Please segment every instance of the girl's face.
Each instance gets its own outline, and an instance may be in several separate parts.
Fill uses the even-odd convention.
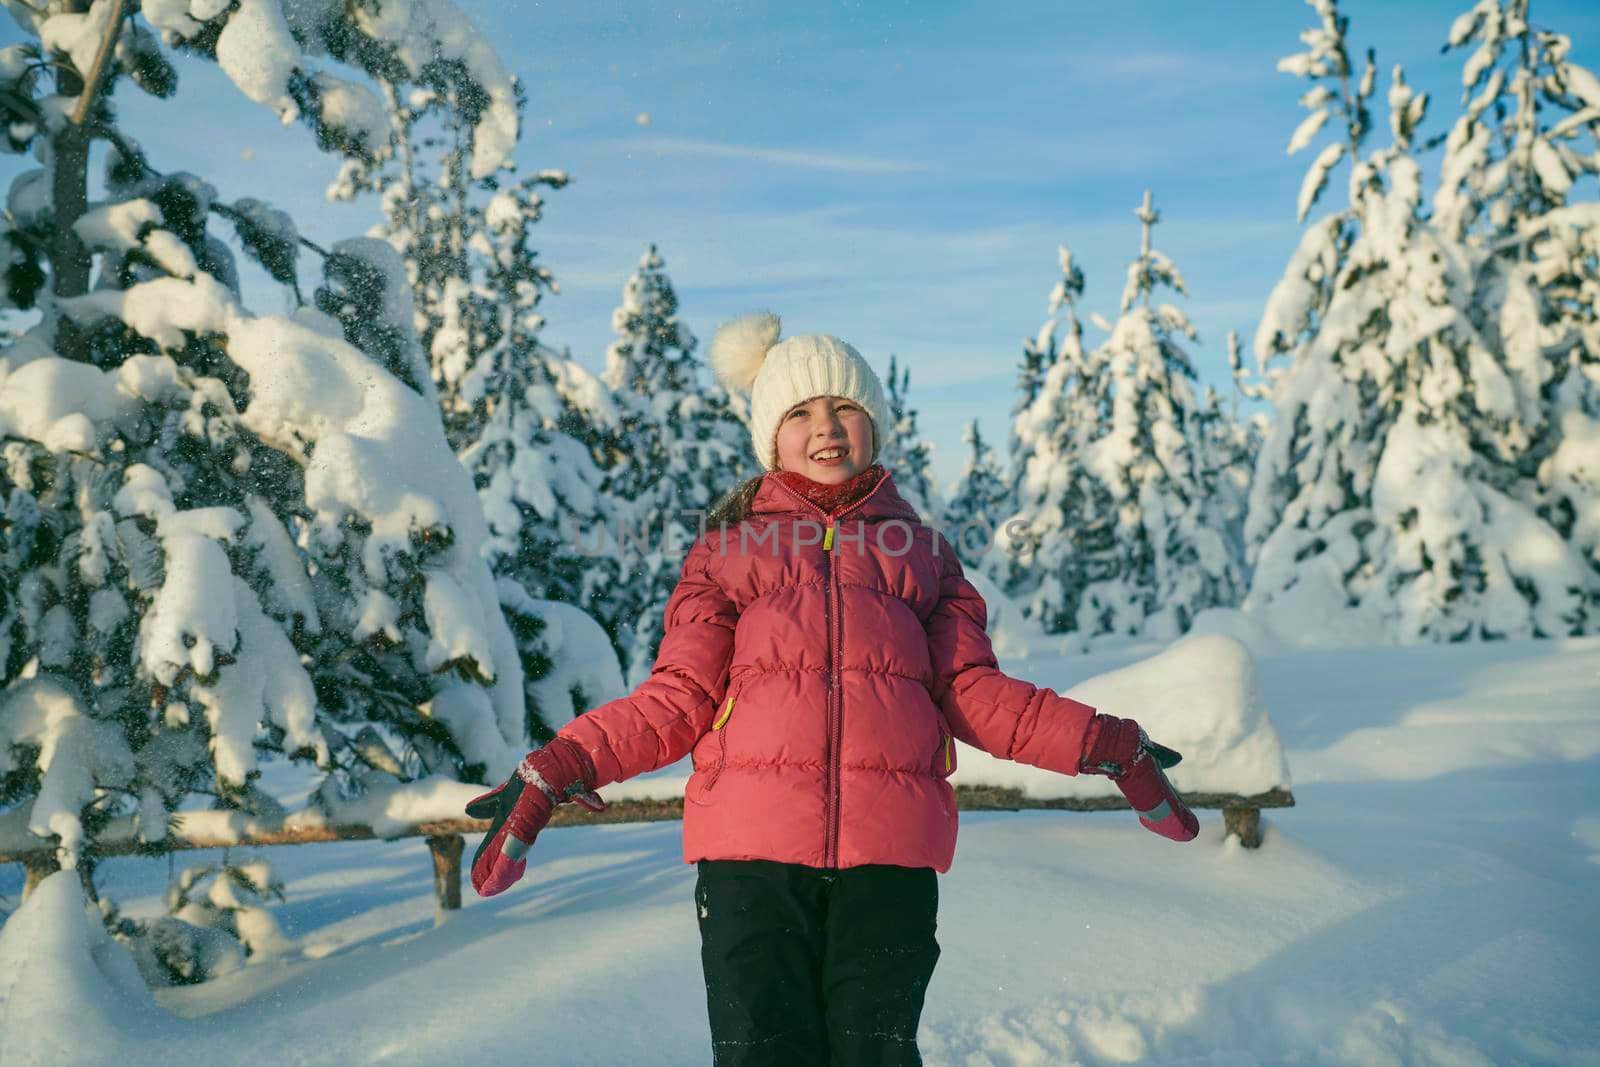
[[[817,482],[828,484],[842,483],[866,468],[872,462],[873,430],[870,415],[855,402],[844,398],[823,396],[793,406],[779,422],[776,437],[778,465],[780,469],[797,472]]]

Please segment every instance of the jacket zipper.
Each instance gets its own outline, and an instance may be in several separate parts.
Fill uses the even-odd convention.
[[[776,478],[775,483],[800,504],[821,516],[827,525],[823,542],[825,565],[828,569],[828,595],[826,612],[830,638],[828,705],[829,777],[825,799],[826,825],[824,866],[837,867],[837,850],[839,826],[840,760],[840,736],[842,732],[842,702],[838,666],[841,653],[842,627],[837,606],[839,595],[837,569],[831,560],[834,528],[840,519],[866,502],[888,479],[887,474],[870,491],[832,517]]]
[[[825,853],[825,865],[831,868],[837,866],[840,794],[841,786],[840,752],[842,733],[842,693],[838,667],[841,658],[842,630],[839,607],[838,570],[831,560],[832,526],[831,521],[824,539],[829,546],[823,555],[828,567],[831,606],[828,613],[832,633],[830,661],[830,775],[828,832]]]

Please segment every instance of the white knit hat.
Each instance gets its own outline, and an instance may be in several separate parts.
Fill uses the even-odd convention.
[[[727,390],[750,393],[750,432],[755,452],[765,470],[777,469],[776,432],[780,419],[795,405],[820,396],[840,396],[856,402],[868,413],[874,427],[874,461],[892,429],[880,379],[854,347],[831,335],[800,335],[778,342],[781,326],[778,316],[764,312],[739,317],[719,327],[710,343],[709,359],[715,375]]]

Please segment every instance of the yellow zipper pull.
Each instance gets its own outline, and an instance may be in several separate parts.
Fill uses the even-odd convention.
[[[945,770],[950,771],[952,766],[951,761],[951,738],[947,735],[945,739]]]
[[[823,544],[824,551],[831,551],[831,546],[833,541],[834,525],[829,525],[826,529]]]
[[[721,714],[712,726],[712,730],[720,730],[725,724],[732,711],[734,703],[734,698],[730,695]]]

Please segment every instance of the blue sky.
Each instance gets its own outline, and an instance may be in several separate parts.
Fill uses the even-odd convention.
[[[1071,246],[1088,278],[1087,308],[1114,318],[1126,265],[1139,246],[1134,208],[1149,187],[1163,216],[1154,243],[1176,261],[1191,289],[1183,305],[1201,331],[1194,353],[1203,380],[1227,388],[1224,334],[1234,328],[1247,340],[1301,230],[1294,218],[1296,191],[1314,150],[1285,156],[1305,82],[1274,70],[1316,16],[1294,0],[1191,4],[1175,2],[690,4],[457,0],[527,83],[531,105],[517,157],[522,168],[564,168],[574,183],[550,194],[537,245],[563,290],[545,303],[546,339],[598,371],[622,284],[649,242],[657,242],[682,300],[684,318],[704,342],[724,318],[761,307],[783,315],[786,333],[832,332],[855,344],[882,374],[893,352],[911,368],[911,397],[947,484],[963,464],[962,426],[974,416],[990,440],[1003,444],[1022,341],[1039,329],[1057,275],[1057,244]],[[256,195],[288,210],[319,243],[365,231],[376,205],[328,205],[321,196],[337,164],[317,151],[305,127],[282,127],[205,63],[182,64],[184,113],[123,89],[123,127],[144,142],[157,168],[196,170],[230,199]],[[1457,113],[1462,53],[1439,54],[1449,23],[1468,1],[1345,0],[1354,46],[1377,48],[1381,98],[1393,63],[1432,98],[1427,130],[1443,130]],[[1572,36],[1576,61],[1600,70],[1600,8],[1575,0],[1533,0],[1535,22]],[[254,306],[275,311],[279,295],[263,292]],[[1340,169],[1323,206],[1343,195]]]

